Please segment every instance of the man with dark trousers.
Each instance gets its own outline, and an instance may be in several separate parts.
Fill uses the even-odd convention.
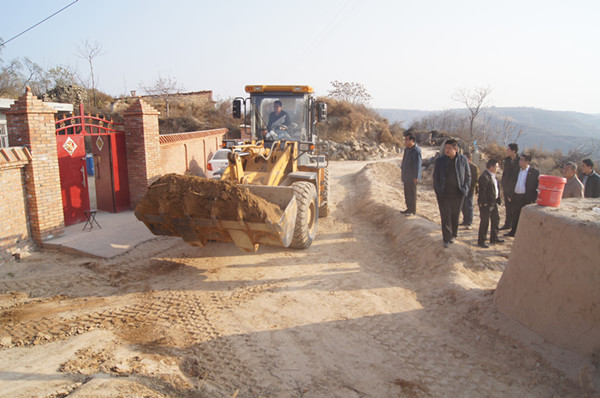
[[[503,230],[512,228],[513,212],[514,214],[512,203],[507,199],[513,194],[512,190],[514,186],[520,168],[519,163],[518,148],[519,150],[518,144],[514,143],[510,143],[507,147],[506,151],[507,155],[503,162],[503,169],[501,181],[501,184],[503,192],[505,208],[505,220],[504,225],[499,229]]]
[[[444,149],[445,154],[439,157],[435,163],[433,175],[433,182],[441,218],[441,222],[443,239],[443,245],[447,248],[457,238],[457,234],[460,214],[463,200],[467,196],[470,186],[471,175],[468,161],[466,157],[458,153],[458,143],[455,139],[450,139],[445,142]]]
[[[473,220],[474,210],[474,194],[476,193],[477,189],[479,174],[479,169],[472,161],[472,154],[469,152],[464,152],[464,154],[467,158],[469,162],[469,166],[471,175],[471,182],[469,191],[463,202],[462,209],[463,223],[459,225],[465,226],[466,229],[471,229]]]
[[[501,243],[505,241],[498,238],[499,228],[499,219],[498,206],[501,202],[498,183],[496,176],[498,168],[498,161],[494,159],[490,159],[486,164],[486,169],[481,175],[478,181],[479,190],[478,199],[478,203],[480,214],[480,221],[478,237],[478,246],[489,249],[489,245],[485,244],[488,229],[491,221],[490,240],[490,244]]]
[[[516,232],[520,216],[521,209],[528,204],[534,203],[537,198],[537,191],[539,180],[539,171],[531,166],[530,165],[532,159],[531,155],[523,154],[520,157],[519,163],[520,169],[512,191],[512,194],[508,199],[513,207],[513,220],[511,230],[507,233],[503,235],[507,236],[514,237]]]
[[[580,179],[584,185],[584,198],[600,198],[600,176],[594,170],[594,164],[592,160],[588,158],[589,159],[583,159],[581,167],[582,171],[581,177]]]
[[[404,188],[405,203],[407,208],[400,213],[407,215],[407,216],[416,214],[417,192],[417,184],[421,177],[421,173],[422,159],[421,150],[416,144],[415,136],[411,133],[407,133],[404,138],[406,148],[404,152],[401,168],[402,180]]]

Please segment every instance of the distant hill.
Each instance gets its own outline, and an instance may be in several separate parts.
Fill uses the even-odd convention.
[[[541,109],[524,107],[490,107],[486,110],[500,123],[505,119],[509,119],[517,129],[522,129],[523,133],[518,142],[522,147],[531,147],[535,146],[548,150],[560,149],[565,153],[570,149],[583,145],[588,146],[594,146],[596,152],[600,151],[600,114],[586,114],[577,112],[559,111],[550,111]],[[403,127],[408,128],[412,122],[430,114],[438,113],[442,111],[430,111],[395,109],[375,109],[380,114],[391,122],[403,122]],[[459,112],[463,110],[455,109]]]

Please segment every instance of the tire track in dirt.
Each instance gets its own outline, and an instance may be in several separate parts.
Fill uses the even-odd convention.
[[[357,173],[363,165],[339,163],[332,167],[331,217],[320,220],[318,237],[309,249],[300,251],[263,247],[255,254],[240,254],[235,248],[217,243],[201,248],[188,246],[179,239],[161,237],[140,245],[118,258],[88,262],[71,257],[63,275],[70,281],[84,276],[82,285],[71,285],[50,274],[59,288],[44,285],[45,297],[31,298],[23,293],[7,295],[0,306],[3,320],[0,332],[37,349],[56,339],[90,339],[97,334],[110,335],[109,342],[84,344],[65,364],[63,372],[80,370],[112,376],[89,380],[88,387],[100,381],[116,385],[116,379],[139,383],[156,396],[209,397],[253,396],[285,397],[294,396],[360,397],[373,396],[576,396],[576,389],[531,351],[480,323],[481,313],[488,310],[489,292],[473,284],[468,290],[451,279],[467,270],[469,278],[487,267],[448,267],[442,248],[433,248],[428,238],[421,246],[397,244],[386,233],[386,226],[398,221],[389,216],[378,222],[359,200],[365,183]],[[401,189],[385,166],[380,181],[389,187],[376,192],[389,208],[399,207]],[[36,282],[35,272],[28,276],[15,271],[15,278],[0,277],[8,290],[12,278],[22,283],[23,291],[31,291]],[[435,260],[413,263],[410,256],[426,255]],[[477,256],[472,254],[464,262],[477,262]],[[397,233],[406,233],[407,223]],[[26,364],[28,353],[24,350],[22,355]]]
[[[221,312],[251,298],[266,287],[248,286],[219,294],[212,292],[167,291],[155,291],[138,295],[136,304],[118,307],[119,297],[100,298],[93,300],[57,296],[45,299],[28,299],[3,310],[1,334],[10,337],[13,344],[17,346],[41,345],[100,329],[112,330],[129,342],[138,345],[142,352],[154,352],[156,345],[166,340],[179,348],[173,352],[158,350],[176,357],[182,356],[181,370],[199,386],[208,383],[219,386],[235,386],[230,377],[233,373],[245,381],[236,388],[245,388],[246,383],[251,386],[255,384],[252,371],[239,361],[229,339],[225,338],[215,326],[212,319],[218,320]],[[50,317],[43,310],[53,305],[59,306]],[[172,337],[173,330],[177,330],[180,334]],[[169,254],[176,255],[180,252],[175,249]],[[127,274],[130,279],[136,274]],[[81,314],[73,316],[75,310]],[[255,387],[254,392],[260,391]]]

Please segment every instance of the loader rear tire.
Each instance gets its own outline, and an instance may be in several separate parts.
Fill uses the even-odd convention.
[[[303,181],[292,183],[297,204],[297,213],[294,234],[290,247],[296,249],[305,249],[310,247],[316,235],[318,220],[318,214],[317,193],[315,185],[309,182]]]
[[[323,183],[324,187],[322,195],[322,201],[319,207],[319,218],[323,218],[328,216],[329,214],[328,204],[330,195],[329,172],[328,168],[324,168],[324,174]]]

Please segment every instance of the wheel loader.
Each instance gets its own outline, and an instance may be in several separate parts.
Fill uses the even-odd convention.
[[[325,121],[327,113],[326,103],[314,99],[312,87],[304,85],[298,86],[249,85],[244,88],[250,97],[233,99],[233,117],[244,119],[244,128],[250,131],[250,139],[223,139],[223,147],[230,149],[228,156],[229,164],[218,180],[205,181],[201,176],[182,198],[172,199],[179,203],[162,203],[154,198],[152,203],[146,198],[159,191],[167,193],[175,189],[173,176],[154,182],[134,212],[155,235],[181,236],[190,245],[203,246],[210,241],[232,242],[244,251],[256,252],[260,244],[305,249],[311,246],[317,232],[318,218],[328,216],[329,193],[328,149],[326,144],[318,141],[316,123]],[[255,209],[261,216],[249,217],[248,209]],[[271,216],[263,216],[270,206],[275,209]]]

